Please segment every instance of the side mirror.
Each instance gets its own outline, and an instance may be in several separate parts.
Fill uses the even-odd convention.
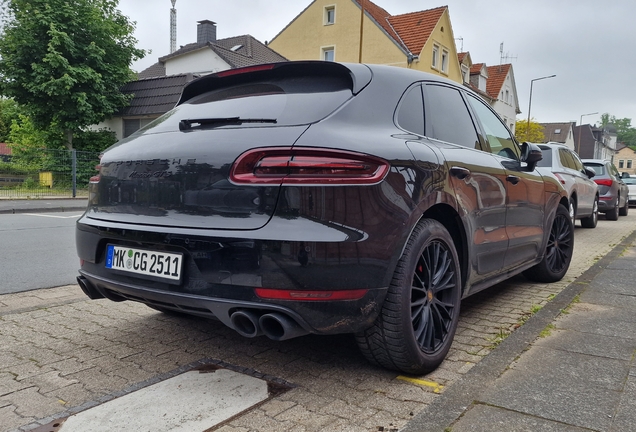
[[[526,171],[534,171],[538,162],[543,159],[543,155],[541,150],[536,144],[525,142],[521,143],[521,162],[525,162],[527,164]]]
[[[596,172],[590,168],[586,167],[584,167],[584,171],[587,176],[591,179],[592,178],[596,175]]]

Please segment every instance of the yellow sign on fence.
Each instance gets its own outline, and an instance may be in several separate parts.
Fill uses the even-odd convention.
[[[53,173],[51,172],[40,172],[39,175],[39,182],[41,186],[43,186],[51,188],[53,187]]]

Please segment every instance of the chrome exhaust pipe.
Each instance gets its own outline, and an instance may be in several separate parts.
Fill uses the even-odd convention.
[[[247,310],[239,310],[231,314],[230,318],[233,328],[236,332],[245,337],[251,338],[262,335],[263,333],[259,324],[259,315],[253,311]]]
[[[92,300],[105,298],[84,276],[77,276],[77,282],[80,287],[86,296],[87,295]]]
[[[295,320],[284,314],[274,312],[262,315],[259,320],[260,327],[265,335],[269,338],[276,341],[281,341],[309,334]]]

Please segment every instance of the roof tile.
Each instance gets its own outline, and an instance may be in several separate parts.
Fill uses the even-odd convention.
[[[443,13],[447,10],[446,6],[436,8],[427,10],[389,17],[388,21],[398,34],[404,44],[411,53],[419,55],[432,33],[435,29]]]

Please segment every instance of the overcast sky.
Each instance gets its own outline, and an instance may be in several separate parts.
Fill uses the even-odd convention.
[[[506,61],[513,64],[521,112],[517,119],[527,119],[531,79],[556,74],[556,78],[534,81],[531,114],[539,122],[579,121],[581,115],[596,112],[600,113],[583,117],[583,124],[598,122],[602,113],[607,112],[621,118],[628,117],[636,124],[636,0],[443,0],[439,2],[426,0],[373,0],[393,15],[417,11],[448,5],[455,37],[458,51],[469,51],[474,63],[500,64],[500,43],[504,42],[504,55],[511,57]],[[217,22],[217,38],[250,34],[262,42],[270,40],[304,9],[312,0],[177,0],[177,46],[195,42],[197,21],[206,19]],[[133,65],[133,69],[140,71],[156,62],[157,58],[170,53],[169,18],[171,0],[120,0],[119,9],[136,23],[136,36],[140,48],[152,50],[151,54]]]

